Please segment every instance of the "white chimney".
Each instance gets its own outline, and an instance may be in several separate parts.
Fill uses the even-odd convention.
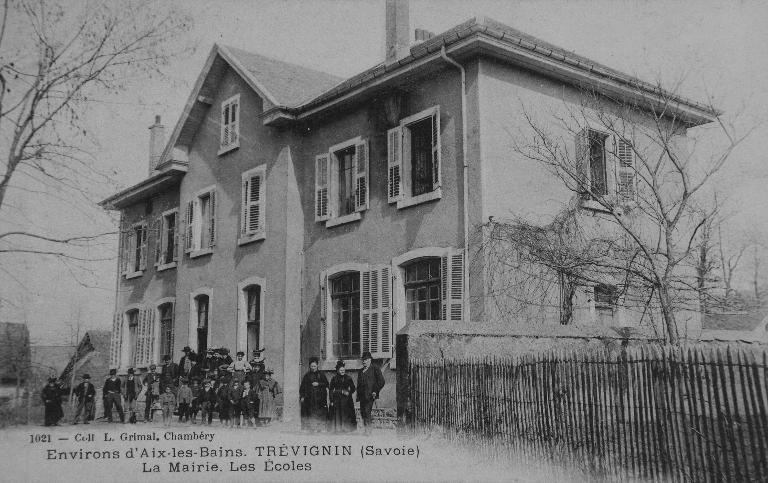
[[[156,169],[165,146],[165,126],[161,124],[161,116],[156,114],[154,124],[149,127],[150,132],[149,147],[149,175],[151,176],[154,170]]]
[[[409,4],[408,0],[386,0],[385,25],[385,62],[388,64],[408,56],[410,52],[411,34],[409,15]]]

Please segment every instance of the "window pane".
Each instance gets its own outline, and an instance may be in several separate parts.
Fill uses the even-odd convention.
[[[430,257],[413,262],[405,267],[406,277],[405,287],[406,303],[406,314],[407,320],[440,320],[442,316],[442,309],[440,273],[440,257]]]
[[[432,119],[429,117],[425,119],[408,126],[410,132],[411,146],[411,173],[412,195],[415,196],[433,191],[433,175],[432,171],[433,167],[432,158]]]
[[[359,273],[354,272],[339,276],[331,280],[332,300],[333,354],[338,357],[359,356],[359,332],[360,316],[359,311],[360,295],[358,289]]]
[[[590,174],[592,191],[599,195],[603,195],[607,194],[607,189],[605,159],[605,137],[598,133],[590,132],[589,138]]]
[[[338,164],[338,192],[339,196],[338,203],[340,216],[346,215],[354,212],[354,174],[352,165],[355,148],[351,147],[335,153]]]

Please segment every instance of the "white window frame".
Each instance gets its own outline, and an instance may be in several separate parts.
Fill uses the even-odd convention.
[[[399,163],[399,178],[400,182],[399,195],[389,197],[389,203],[396,203],[397,210],[442,198],[442,178],[443,162],[441,136],[440,106],[437,105],[402,119],[397,127],[388,132],[388,155],[390,159],[390,165]],[[433,144],[436,144],[437,166],[438,170],[436,187],[432,191],[415,196],[412,195],[412,167],[408,126],[424,120],[433,116],[437,125],[437,139],[433,140]],[[392,149],[393,137],[396,137],[396,153],[389,153]],[[388,180],[388,190],[390,189],[389,185],[392,181]]]
[[[320,370],[335,370],[335,366],[337,359],[333,354],[333,343],[334,337],[332,320],[330,320],[332,313],[332,301],[331,292],[329,284],[330,280],[339,275],[351,272],[358,272],[360,279],[360,294],[361,298],[360,305],[360,325],[362,333],[362,279],[363,273],[370,267],[367,264],[355,262],[344,262],[328,268],[320,273],[320,279],[321,289],[320,296],[324,299],[321,304],[321,342],[323,346],[324,356],[321,361],[320,366]],[[344,358],[345,366],[349,369],[360,369],[362,365],[359,357]],[[361,333],[361,352],[362,350],[362,335]]]
[[[259,311],[260,313],[259,340],[262,347],[266,347],[265,340],[265,307],[266,279],[258,276],[253,276],[245,279],[238,283],[237,287],[238,293],[237,297],[238,303],[237,307],[238,311],[237,317],[236,340],[236,350],[245,352],[247,348],[247,298],[245,290],[247,287],[256,285],[260,287],[260,304]],[[246,358],[251,357],[246,352]]]
[[[172,335],[171,352],[173,352],[175,341],[175,337],[176,329],[175,325],[176,319],[176,301],[175,297],[168,297],[157,300],[154,305],[155,315],[155,322],[154,347],[152,355],[152,361],[156,364],[160,364],[160,358],[164,355],[160,353],[162,336],[161,332],[162,326],[162,316],[161,307],[167,304],[171,304],[172,309]]]
[[[140,324],[142,311],[144,310],[144,305],[140,304],[129,304],[122,308],[120,312],[121,321],[121,344],[118,368],[118,371],[122,373],[132,366],[133,361],[130,360],[130,355],[132,350],[130,342],[130,320],[129,313],[133,312],[137,312],[137,323]],[[133,341],[135,346],[138,339],[138,327],[137,329],[137,340]]]
[[[202,206],[201,199],[207,195],[209,198],[209,209],[213,212],[208,216],[214,221],[214,243],[215,245],[216,231],[218,230],[216,216],[216,185],[211,185],[196,192],[193,197],[192,204],[193,221],[191,230],[192,240],[190,248],[184,250],[188,253],[190,258],[194,258],[210,254],[214,251],[213,246],[208,244],[203,245],[204,236],[210,236],[209,233],[203,234]],[[186,237],[191,232],[185,223]],[[213,200],[213,206],[211,206],[211,200]]]
[[[606,181],[606,194],[602,196],[604,200],[612,205],[627,206],[631,206],[637,202],[637,172],[635,150],[634,144],[630,141],[606,131],[588,126],[578,132],[575,140],[577,161],[581,167],[589,192],[584,194],[581,203],[581,207],[599,211],[607,211],[606,207],[597,200],[592,197],[591,192],[592,179],[589,152],[589,138],[590,132],[595,133],[604,137],[604,165]],[[630,172],[633,176],[632,198],[623,198],[620,192],[620,176]],[[625,166],[620,155],[620,147],[623,143],[629,144],[629,151],[624,151],[625,155],[629,157],[629,166]],[[583,149],[583,153],[579,156],[579,149]],[[579,146],[583,142],[583,146]]]
[[[131,224],[129,233],[124,239],[128,244],[126,248],[127,264],[127,268],[125,272],[125,279],[131,279],[141,277],[146,269],[146,265],[148,256],[148,223],[145,219]],[[142,255],[139,255],[140,258],[139,263],[140,269],[136,271],[136,247],[138,243],[142,243],[143,247],[139,249],[143,250],[143,264],[141,259]],[[143,242],[137,239],[136,234],[136,229],[142,227],[142,234]]]
[[[223,101],[222,100],[219,119],[221,124],[220,129],[220,148],[217,154],[220,156],[239,147],[240,143],[240,139],[239,128],[242,111],[240,107],[240,94],[237,94]],[[233,105],[236,106],[236,113],[234,122],[224,119],[225,110]],[[234,135],[230,134],[234,131]]]
[[[207,331],[208,347],[214,347],[211,338],[211,332],[213,316],[213,289],[209,287],[201,287],[189,293],[189,311],[188,334],[188,341],[187,345],[196,351],[198,343],[197,330],[197,323],[198,325],[197,314],[196,297],[203,295],[208,296],[208,322]]]
[[[160,260],[157,266],[156,270],[161,271],[177,267],[177,262],[179,254],[179,248],[178,237],[180,236],[179,229],[180,223],[179,208],[174,208],[165,211],[161,214],[159,228],[161,232],[157,235],[160,237],[160,241],[156,248],[160,250]],[[167,252],[167,248],[169,241],[167,235],[167,218],[172,215],[175,215],[175,231],[176,233],[174,242],[175,244],[175,259],[168,261],[164,259]]]
[[[327,156],[327,168],[325,189],[327,194],[327,215],[317,216],[317,199],[315,199],[315,220],[319,222],[325,221],[326,229],[363,219],[361,213],[367,209],[369,205],[370,181],[369,171],[370,167],[370,147],[367,140],[360,135],[329,147],[328,153],[316,156],[316,177],[317,175],[317,159],[323,156]],[[340,210],[338,197],[339,193],[338,171],[339,163],[335,153],[350,148],[355,148],[355,155],[352,168],[353,183],[354,211],[342,216],[337,216]],[[362,178],[366,190],[364,199],[358,200],[358,178]],[[365,154],[361,157],[360,145],[365,145]],[[357,163],[364,163],[364,168],[361,170]],[[316,190],[321,187],[316,184]]]
[[[242,245],[256,241],[266,239],[266,164],[262,164],[258,166],[242,173],[241,178],[241,216],[238,240],[238,245]],[[249,194],[246,190],[251,191],[251,179],[256,176],[260,177],[259,201],[255,203],[250,201]],[[248,230],[248,224],[250,219],[251,207],[258,205],[259,211],[259,226],[257,230]]]

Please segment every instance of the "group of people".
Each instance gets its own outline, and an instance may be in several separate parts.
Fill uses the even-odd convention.
[[[245,353],[241,351],[236,354],[236,360],[232,360],[227,349],[210,349],[202,359],[188,347],[183,348],[184,355],[177,365],[167,354],[159,368],[154,364],[150,365],[149,370],[140,380],[133,368],[128,369],[125,380],[118,377],[116,369],[111,369],[104,383],[102,393],[105,418],[113,423],[113,410],[117,411],[121,422],[125,422],[124,400],[130,423],[136,422],[136,413],[139,400],[144,402],[144,422],[153,421],[155,410],[162,410],[164,425],[170,425],[175,411],[179,412],[179,422],[196,423],[197,414],[201,413],[201,423],[211,424],[213,412],[217,412],[221,423],[228,426],[268,425],[276,414],[276,399],[281,392],[280,386],[272,377],[273,371],[264,366],[263,349],[254,351],[251,361],[244,360]],[[82,374],[82,381],[73,391],[79,402],[72,423],[77,425],[81,416],[85,425],[94,418],[94,405],[96,390],[88,374]],[[45,425],[57,425],[64,415],[61,404],[62,389],[60,382],[53,376],[42,390],[42,398],[45,405]]]
[[[353,396],[356,392],[356,399],[359,403],[365,434],[370,434],[372,429],[372,410],[376,399],[378,399],[385,382],[380,369],[372,363],[372,356],[370,352],[365,352],[362,357],[362,369],[357,376],[357,385],[346,372],[345,362],[341,361],[336,363],[336,373],[329,382],[326,376],[318,370],[319,359],[313,357],[309,361],[309,371],[303,376],[300,388],[300,398],[303,429],[316,432],[328,429],[334,432],[349,432],[358,429]]]

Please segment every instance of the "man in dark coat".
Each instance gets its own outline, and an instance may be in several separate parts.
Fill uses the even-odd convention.
[[[125,397],[127,409],[129,416],[129,421],[135,422],[135,418],[134,414],[136,409],[136,402],[138,394],[140,391],[140,387],[137,380],[134,376],[135,372],[133,368],[129,368],[127,377],[125,383]]]
[[[164,355],[164,363],[161,369],[160,380],[160,393],[163,394],[166,386],[170,386],[173,393],[176,394],[176,383],[179,371],[177,364],[171,361],[171,355]]]
[[[370,434],[371,430],[371,414],[374,402],[379,397],[381,389],[386,385],[383,376],[379,368],[372,364],[372,356],[370,352],[366,351],[362,357],[363,368],[358,376],[357,393],[357,399],[360,403],[360,408],[364,426],[365,434]]]
[[[106,380],[103,387],[103,391],[105,402],[105,411],[108,421],[113,423],[112,406],[115,405],[119,414],[121,423],[125,423],[125,419],[121,400],[122,390],[121,386],[122,384],[116,373],[116,369],[110,369],[109,373],[110,377]]]
[[[153,402],[159,398],[159,376],[156,371],[156,364],[151,364],[148,372],[144,378],[143,383],[147,384],[147,389],[145,397],[144,421],[148,422],[152,420],[152,411],[151,409]]]
[[[45,426],[57,426],[63,412],[61,405],[61,394],[55,377],[51,377],[42,391],[41,396],[44,403],[45,411]]]
[[[190,376],[190,372],[197,361],[196,355],[189,346],[185,346],[182,351],[185,355],[181,357],[181,358],[178,364],[178,378],[186,378],[189,380]]]
[[[73,391],[78,400],[78,404],[72,424],[78,424],[78,420],[81,413],[83,413],[84,424],[89,424],[89,418],[93,410],[94,400],[96,392],[94,387],[91,383],[89,374],[86,373],[82,375],[82,381]]]

